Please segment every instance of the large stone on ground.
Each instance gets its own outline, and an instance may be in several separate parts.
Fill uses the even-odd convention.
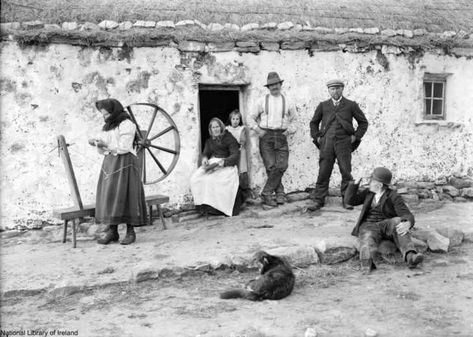
[[[413,237],[427,243],[428,247],[431,251],[438,252],[447,252],[450,244],[450,240],[446,237],[443,236],[433,229],[419,229],[411,233]]]
[[[461,196],[464,197],[469,198],[473,198],[473,188],[469,187],[470,188],[463,188],[462,191]]]
[[[419,202],[419,196],[416,194],[403,194],[402,197],[407,204],[410,205],[417,205]]]
[[[460,196],[459,195],[459,191],[456,187],[448,185],[442,187],[442,192],[446,193],[452,197]]]
[[[433,192],[428,189],[422,189],[417,192],[417,193],[420,199],[431,199],[433,196]]]
[[[433,182],[417,182],[417,184],[418,188],[425,189],[434,189],[435,187],[435,183]]]
[[[281,247],[272,249],[265,251],[269,254],[284,257],[293,266],[302,267],[307,266],[312,264],[316,264],[320,262],[319,258],[314,248],[307,246],[295,246],[291,247]]]
[[[449,180],[449,184],[458,189],[473,187],[473,181],[469,179],[465,179],[461,178],[451,177]]]
[[[289,202],[293,202],[298,201],[309,199],[310,195],[309,193],[305,192],[297,192],[295,193],[291,193],[286,195],[286,197]]]
[[[358,240],[354,237],[348,237],[346,238],[336,238],[326,239],[319,242],[315,245],[315,248],[319,254],[320,259],[321,263],[326,264],[333,264],[342,262],[347,260],[355,256],[358,248]]]
[[[399,188],[395,191],[399,194],[407,194],[409,192],[408,188],[404,187],[400,187],[402,188]]]
[[[464,239],[464,233],[461,231],[457,229],[447,228],[441,228],[437,229],[437,232],[443,236],[448,238],[450,241],[450,247],[453,247],[460,246]]]
[[[418,253],[423,253],[428,249],[428,245],[424,242],[413,237],[412,238],[412,242],[413,242],[416,249]]]
[[[464,233],[464,240],[465,242],[469,242],[472,243],[473,241],[473,228],[471,229],[465,230]]]
[[[140,282],[153,279],[158,279],[159,275],[160,269],[153,265],[152,263],[148,262],[144,262],[137,264],[132,270],[130,280],[137,283]]]

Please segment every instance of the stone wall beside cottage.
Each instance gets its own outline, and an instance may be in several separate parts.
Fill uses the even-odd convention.
[[[33,218],[50,219],[52,208],[72,206],[72,200],[62,163],[55,149],[57,135],[63,134],[70,145],[70,151],[82,198],[85,203],[93,202],[102,158],[87,145],[88,137],[99,131],[103,122],[93,106],[96,100],[113,96],[126,105],[137,102],[155,103],[167,110],[177,125],[181,135],[181,155],[175,170],[162,182],[146,187],[146,193],[162,193],[170,196],[170,204],[176,206],[192,202],[188,183],[191,174],[197,167],[200,134],[198,93],[199,83],[243,85],[241,109],[245,119],[259,97],[267,92],[264,85],[268,71],[278,71],[284,81],[283,90],[296,106],[295,133],[288,135],[290,151],[289,167],[283,181],[288,192],[314,187],[318,171],[318,152],[310,139],[309,122],[318,103],[328,98],[325,81],[337,77],[346,81],[345,96],[357,101],[369,120],[370,126],[359,149],[353,155],[353,174],[355,178],[368,176],[374,167],[382,165],[392,169],[396,181],[412,181],[433,182],[453,176],[473,177],[473,81],[473,63],[470,58],[438,53],[433,50],[420,54],[399,53],[394,48],[381,48],[360,53],[337,50],[330,51],[298,50],[262,50],[257,53],[248,53],[230,48],[225,51],[184,51],[174,47],[139,47],[132,49],[76,46],[64,44],[25,47],[13,42],[3,42],[1,48],[2,73],[1,78],[1,228],[13,228],[16,222]],[[423,77],[425,72],[450,74],[447,80],[445,121],[423,121]],[[261,189],[265,175],[255,135],[251,134],[250,149],[251,184],[257,190]],[[340,173],[335,166],[330,186],[340,184]]]

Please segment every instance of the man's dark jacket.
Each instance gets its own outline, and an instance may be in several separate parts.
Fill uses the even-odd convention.
[[[380,201],[383,213],[387,218],[400,217],[402,221],[408,221],[411,223],[411,227],[414,226],[415,220],[413,214],[412,214],[402,198],[397,192],[388,188],[381,197]],[[355,236],[358,236],[360,225],[364,222],[373,200],[375,194],[368,189],[358,191],[359,185],[352,182],[350,182],[346,190],[345,196],[347,204],[354,205],[364,204],[357,222],[351,234]]]
[[[321,102],[317,107],[310,123],[311,135],[316,146],[320,148],[320,146],[316,138],[324,136],[330,126],[334,121],[337,114],[338,120],[348,136],[354,135],[357,139],[353,145],[353,151],[358,146],[363,136],[366,132],[368,127],[368,122],[364,114],[356,102],[349,100],[342,96],[341,101],[336,108],[332,99]],[[358,125],[356,131],[353,126],[353,118],[357,121]]]

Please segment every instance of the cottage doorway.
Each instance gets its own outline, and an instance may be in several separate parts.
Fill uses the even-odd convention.
[[[236,109],[240,110],[240,86],[203,85],[199,85],[199,102],[200,120],[201,150],[203,150],[205,143],[209,136],[208,127],[211,119],[215,117],[219,118],[227,125],[229,113]]]

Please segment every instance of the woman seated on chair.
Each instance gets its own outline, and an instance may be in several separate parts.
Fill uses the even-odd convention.
[[[191,190],[194,200],[194,204],[200,208],[201,213],[222,214],[229,216],[236,215],[240,212],[241,200],[239,189],[239,178],[237,166],[239,162],[239,145],[236,139],[226,130],[223,122],[217,118],[213,118],[209,124],[209,130],[210,138],[206,141],[203,153],[202,164],[193,175],[190,182]]]

